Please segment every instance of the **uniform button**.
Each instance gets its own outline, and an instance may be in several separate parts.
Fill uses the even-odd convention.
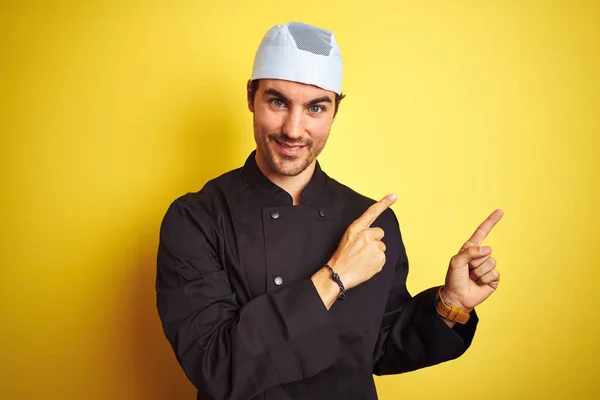
[[[281,286],[283,282],[283,281],[282,277],[278,276],[277,275],[274,279],[274,284],[277,286]]]
[[[327,214],[325,209],[322,209],[319,211],[319,215],[324,218],[325,218]]]
[[[280,215],[279,212],[275,211],[272,211],[270,214],[271,218],[274,219],[278,219]]]

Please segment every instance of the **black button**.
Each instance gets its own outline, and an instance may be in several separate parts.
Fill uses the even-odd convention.
[[[270,214],[271,218],[274,219],[278,219],[280,215],[279,212],[275,211],[272,211]]]
[[[319,211],[319,215],[324,218],[325,218],[327,214],[325,209],[322,209]]]
[[[283,284],[283,280],[282,277],[278,276],[277,275],[274,279],[274,284],[277,286],[281,286]]]

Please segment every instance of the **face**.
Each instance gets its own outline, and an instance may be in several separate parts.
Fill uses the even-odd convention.
[[[269,168],[271,173],[283,176],[296,176],[312,165],[323,149],[328,139],[331,126],[334,120],[335,100],[335,93],[310,85],[281,80],[261,79],[253,102],[248,97],[248,105],[250,110],[254,115],[254,135],[257,147],[257,157],[259,162]],[[250,81],[247,87],[250,94]]]

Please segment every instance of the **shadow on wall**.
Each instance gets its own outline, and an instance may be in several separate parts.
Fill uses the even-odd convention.
[[[128,377],[119,377],[121,388],[128,388],[124,398],[146,400],[183,399],[196,399],[196,391],[183,372],[162,330],[156,307],[155,279],[156,275],[156,257],[160,224],[170,202],[186,192],[199,190],[207,181],[242,163],[231,159],[232,150],[238,141],[240,132],[236,132],[219,106],[225,103],[215,89],[202,94],[201,98],[197,98],[188,117],[182,120],[182,128],[177,132],[164,132],[165,135],[181,135],[182,153],[176,164],[180,169],[176,176],[164,178],[182,180],[176,187],[184,187],[183,192],[167,194],[163,192],[159,197],[167,199],[150,226],[144,221],[144,235],[139,242],[142,248],[138,249],[139,259],[137,265],[130,266],[131,276],[122,290],[126,304],[126,311],[117,313],[126,319],[118,330],[123,336],[115,339],[121,342],[118,347],[123,351],[116,359],[128,358],[125,363],[131,366]],[[161,187],[156,187],[156,193],[160,193]],[[240,107],[240,112],[246,110]],[[119,370],[125,370],[122,365]]]

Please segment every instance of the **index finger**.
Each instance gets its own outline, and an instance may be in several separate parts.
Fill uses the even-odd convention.
[[[395,194],[390,194],[368,208],[355,222],[358,226],[365,228],[369,228],[382,213],[387,209],[396,201],[397,197]]]
[[[503,212],[501,209],[497,209],[477,228],[468,241],[463,245],[463,249],[472,246],[479,246],[487,236],[492,229],[496,224],[503,216]]]

